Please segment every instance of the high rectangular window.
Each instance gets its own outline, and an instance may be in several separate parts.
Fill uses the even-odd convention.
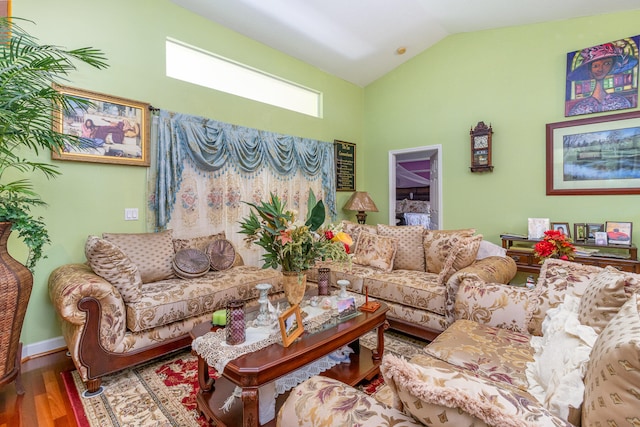
[[[166,75],[170,77],[235,95],[316,117],[321,117],[322,96],[320,92],[296,84],[247,66],[168,38],[166,44]]]

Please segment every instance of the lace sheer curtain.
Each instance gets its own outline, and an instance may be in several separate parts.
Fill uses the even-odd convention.
[[[300,218],[306,218],[309,189],[325,202],[330,218],[336,217],[334,151],[332,143],[278,134],[229,124],[205,118],[161,110],[153,119],[151,136],[153,152],[148,184],[148,228],[152,230],[173,229],[174,238],[186,238],[224,232],[229,240],[240,250],[247,264],[260,265],[261,252],[256,245],[246,246],[239,231],[239,221],[249,213],[249,208],[243,201],[258,203],[274,193],[286,202],[288,208],[298,210]]]

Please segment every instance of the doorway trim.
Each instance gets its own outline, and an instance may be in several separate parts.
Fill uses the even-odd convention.
[[[442,144],[417,147],[406,149],[389,151],[389,225],[396,225],[395,216],[396,194],[396,169],[397,157],[400,155],[413,154],[425,156],[429,153],[429,157],[435,157],[437,162],[436,175],[436,184],[437,188],[436,193],[437,213],[437,217],[439,228],[443,228],[443,219],[442,186],[443,163],[442,158]]]

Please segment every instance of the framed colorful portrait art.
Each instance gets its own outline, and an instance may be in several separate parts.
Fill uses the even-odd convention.
[[[638,89],[638,44],[640,36],[634,36],[574,51],[567,54],[566,77],[565,110],[565,117],[609,111],[628,109],[637,107]]]
[[[57,85],[53,87],[58,91],[91,101],[91,105],[88,109],[80,107],[66,111],[59,109],[55,111],[53,122],[54,129],[58,132],[79,137],[81,144],[67,147],[60,153],[52,151],[52,159],[142,166],[149,166],[150,162],[149,144],[150,134],[149,104],[141,102],[79,89]]]

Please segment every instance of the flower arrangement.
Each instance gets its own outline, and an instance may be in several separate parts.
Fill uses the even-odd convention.
[[[255,243],[266,251],[262,258],[264,262],[263,268],[276,268],[281,267],[282,271],[299,272],[307,270],[314,265],[315,261],[329,259],[339,262],[350,261],[349,248],[352,243],[351,237],[336,226],[331,225],[321,227],[325,220],[325,208],[322,200],[317,200],[311,190],[308,202],[309,212],[308,217],[304,223],[297,219],[297,212],[287,209],[284,203],[275,195],[271,193],[269,201],[256,204],[245,202],[252,208],[248,217],[240,221],[241,228],[240,233],[246,234],[245,241],[249,243]]]
[[[544,238],[534,246],[534,251],[537,257],[541,259],[540,263],[542,263],[548,258],[557,258],[565,260],[573,260],[574,258],[575,248],[570,239],[565,234],[560,231],[554,230],[548,230],[544,232]]]

